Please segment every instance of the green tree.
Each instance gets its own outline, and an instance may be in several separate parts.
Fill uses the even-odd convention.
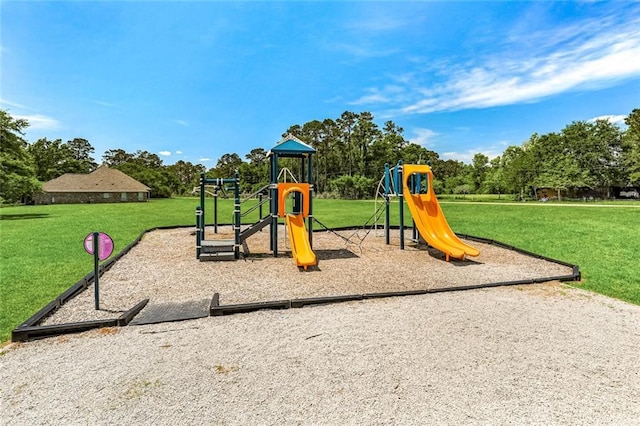
[[[190,162],[186,162],[181,159],[172,165],[166,166],[168,173],[172,176],[171,181],[175,185],[171,189],[174,194],[183,195],[189,194],[199,183],[200,174],[205,171],[205,167],[200,164],[195,165]]]
[[[230,178],[234,176],[236,170],[240,171],[239,170],[243,162],[241,158],[235,153],[226,153],[220,157],[214,169],[209,171],[215,175],[211,177],[224,178]]]
[[[633,186],[633,185],[640,186],[640,109],[636,108],[625,118],[625,123],[628,127],[624,133],[623,138],[622,162],[626,172],[626,184]]]
[[[383,175],[385,162],[392,167],[396,165],[399,160],[403,159],[403,150],[409,145],[403,135],[404,130],[391,121],[386,121],[380,135],[376,138],[369,148],[369,172],[368,176],[378,181]],[[425,149],[420,146],[414,144],[417,149]]]
[[[581,172],[573,175],[574,181],[571,186],[575,188],[588,187],[606,193],[615,179],[618,159],[620,155],[621,143],[621,134],[618,128],[607,121],[600,120],[595,123],[580,121],[574,122],[564,128],[561,133],[564,139],[563,146],[567,156],[571,157]]]
[[[455,188],[469,183],[467,178],[468,174],[468,167],[460,161],[449,159],[444,161],[436,159],[438,160],[432,162],[432,170],[434,175],[439,181],[443,182],[442,192],[447,193],[454,193]]]
[[[422,146],[415,143],[407,143],[403,148],[401,152],[401,158],[405,164],[424,164],[431,163],[434,173],[440,172],[439,168],[441,165],[438,154]],[[443,167],[446,169],[446,165]]]
[[[22,119],[15,119],[6,111],[0,109],[0,202],[11,202],[24,201],[41,187],[36,177],[32,159],[26,148],[27,144],[23,137],[24,131],[29,125],[27,121]]]
[[[608,199],[611,195],[610,190],[613,185],[621,185],[625,179],[622,165],[623,133],[617,125],[607,120],[597,120],[592,126],[593,137],[594,141],[593,145],[599,150],[593,161],[593,172],[596,176],[596,185]]]
[[[370,166],[372,159],[370,153],[371,146],[381,137],[381,133],[378,127],[373,120],[373,115],[369,112],[363,112],[359,114],[354,131],[354,140],[355,155],[357,160],[356,165],[356,173],[362,176],[371,176],[375,173]]]
[[[509,184],[508,191],[517,195],[519,199],[524,199],[528,193],[528,189],[535,178],[535,170],[533,157],[530,150],[526,150],[526,144],[524,148],[519,146],[511,146],[507,147],[502,156],[504,171],[506,179]]]
[[[531,180],[530,185],[535,188],[552,188],[556,190],[558,199],[561,199],[561,191],[565,190],[573,186],[574,182],[581,181],[576,163],[571,156],[568,148],[565,144],[565,139],[561,134],[555,133],[548,133],[550,134],[540,135],[536,134],[532,135],[527,144],[528,155],[531,160]]]
[[[123,164],[127,163],[133,160],[134,154],[128,153],[122,149],[111,149],[106,151],[102,158],[103,158],[103,165],[110,167],[116,167]]]
[[[339,164],[337,147],[338,132],[338,128],[335,122],[331,119],[326,119],[322,121],[315,120],[305,123],[303,126],[297,125],[290,127],[284,136],[291,134],[315,148],[317,152],[315,155],[314,164],[313,177],[317,192],[322,193],[328,190],[328,181],[330,173],[340,173],[335,167]]]
[[[373,196],[374,186],[374,180],[360,175],[351,176],[347,175],[343,175],[335,179],[331,180],[330,184],[334,192],[337,193],[340,198],[349,199],[354,199],[369,198]]]
[[[502,194],[508,191],[509,186],[506,180],[506,176],[504,167],[502,157],[498,156],[490,161],[490,164],[483,185],[483,189],[485,193],[497,193],[500,200],[501,193]]]
[[[66,173],[87,173],[89,170],[85,167],[75,158],[72,150],[68,145],[63,143],[61,139],[57,139],[52,141],[46,138],[42,138],[33,143],[28,146],[28,150],[34,160],[36,175],[40,181],[45,182],[58,177]]]
[[[80,138],[75,138],[66,143],[70,151],[72,157],[77,163],[77,172],[86,174],[91,172],[97,168],[97,164],[91,156],[95,151],[93,147],[86,139]]]
[[[339,136],[337,149],[339,150],[340,156],[340,162],[341,166],[338,172],[340,174],[345,174],[352,176],[356,170],[358,162],[356,156],[357,151],[354,134],[356,122],[357,122],[357,114],[346,110],[336,121]]]
[[[480,192],[480,190],[483,186],[489,167],[489,158],[485,155],[481,153],[476,153],[473,158],[472,163],[471,173],[472,191],[476,192]]]
[[[417,145],[408,144],[402,135],[403,129],[391,121],[385,122],[383,129],[379,128],[370,112],[353,113],[345,110],[338,119],[313,120],[302,125],[297,124],[290,127],[283,135],[291,134],[313,146],[317,152],[314,159],[314,183],[318,192],[324,192],[336,186],[330,183],[344,175],[353,177],[359,176],[378,181],[382,175],[386,161],[393,165],[407,154],[422,158],[424,163],[428,158],[437,158],[437,154]],[[283,159],[281,167],[297,167],[293,162]]]
[[[245,155],[245,157],[249,162],[244,162],[239,166],[241,190],[246,193],[254,193],[269,183],[268,169],[269,165],[266,151],[262,148],[255,148]]]
[[[119,170],[149,187],[151,197],[156,198],[166,198],[171,196],[175,189],[181,187],[178,178],[167,167],[162,164],[162,161],[158,155],[145,151],[139,150],[132,154],[120,149],[108,150],[103,156],[103,164]]]

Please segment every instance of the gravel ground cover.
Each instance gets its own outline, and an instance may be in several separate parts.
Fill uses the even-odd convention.
[[[267,311],[178,322],[102,329],[6,346],[0,353],[0,424],[204,424],[622,424],[637,424],[640,414],[640,307],[553,282],[549,283],[369,300],[280,311]],[[439,253],[415,247],[402,251],[370,234],[362,246],[348,245],[331,233],[315,234],[313,243],[320,259],[319,270],[299,272],[286,252],[277,259],[265,255],[268,233],[248,240],[249,258],[235,262],[198,262],[189,228],[150,232],[101,279],[102,311],[93,311],[93,292],[91,288],[63,307],[48,323],[113,317],[145,297],[156,303],[202,300],[219,291],[222,304],[301,297],[449,286],[569,274],[569,268],[475,242],[483,254],[471,261],[445,263]]]
[[[92,287],[67,303],[44,323],[51,324],[98,319],[114,318],[143,299],[150,299],[149,308],[154,305],[211,299],[214,293],[220,293],[220,305],[323,296],[332,296],[457,286],[565,275],[573,273],[571,268],[531,257],[490,245],[471,242],[482,251],[479,257],[464,261],[445,262],[442,253],[409,243],[410,232],[406,233],[406,250],[399,250],[398,231],[394,232],[390,245],[385,245],[383,235],[372,232],[365,238],[366,231],[340,231],[341,238],[330,232],[315,233],[313,239],[314,250],[319,260],[318,268],[303,272],[294,265],[285,237],[284,227],[279,228],[279,258],[269,255],[269,234],[266,230],[247,239],[247,259],[233,262],[199,262],[195,255],[195,239],[190,228],[152,231],[146,234],[140,243],[100,278],[100,311],[94,311],[94,291]],[[221,227],[218,234],[207,234],[208,239],[232,237],[230,227]],[[349,239],[354,243],[347,243],[343,238]]]

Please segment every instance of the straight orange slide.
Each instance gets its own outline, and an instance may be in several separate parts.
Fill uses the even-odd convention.
[[[438,202],[432,185],[433,175],[430,167],[425,165],[403,165],[403,194],[419,232],[423,239],[430,245],[445,254],[448,262],[450,257],[464,260],[466,256],[478,256],[480,252],[475,248],[461,241],[449,226]],[[426,194],[411,194],[408,184],[409,178],[414,174],[428,175],[428,190]]]
[[[286,214],[285,219],[287,227],[292,251],[292,255],[297,266],[302,266],[305,270],[310,266],[315,266],[317,262],[315,253],[311,249],[306,228],[304,222],[304,218],[302,214],[295,215],[291,214]]]

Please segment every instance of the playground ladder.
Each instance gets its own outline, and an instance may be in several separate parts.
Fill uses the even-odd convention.
[[[200,261],[212,261],[231,260],[235,260],[234,243],[233,239],[223,240],[201,240],[201,252],[199,258]]]

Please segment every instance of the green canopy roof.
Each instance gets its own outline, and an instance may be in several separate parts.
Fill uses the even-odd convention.
[[[316,152],[316,149],[315,149],[294,136],[289,134],[280,141],[269,151],[268,155],[276,154],[279,156],[285,156],[290,155],[295,156],[299,156],[307,154],[312,154]]]

